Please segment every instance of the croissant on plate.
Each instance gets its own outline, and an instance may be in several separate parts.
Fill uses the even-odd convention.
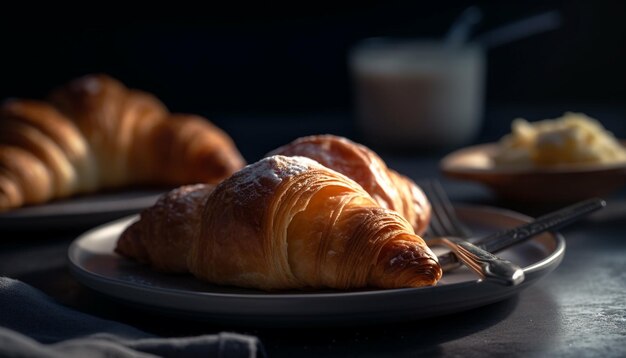
[[[297,139],[293,142],[272,151],[269,155],[304,156],[315,160],[321,164],[345,175],[357,182],[383,207],[396,211],[405,217],[412,224],[416,234],[423,234],[428,226],[431,214],[431,206],[422,190],[410,179],[388,168],[382,159],[374,152],[368,148],[342,137],[331,135],[316,135]]]
[[[105,75],[90,75],[75,80],[53,92],[47,101],[13,99],[5,101],[0,107],[0,212],[25,205],[43,203],[50,200],[103,189],[142,184],[174,186],[200,182],[217,183],[245,165],[243,159],[229,136],[204,118],[197,116],[170,113],[160,101],[148,93],[126,88],[122,83]]]
[[[123,232],[117,243],[116,252],[165,272],[190,272],[198,278],[215,284],[272,290],[318,288],[350,289],[367,287],[388,288],[417,287],[436,284],[443,273],[435,256],[420,237],[415,234],[411,225],[398,213],[382,207],[355,181],[308,158],[275,155],[251,164],[216,186],[197,185],[179,188],[162,197],[153,207],[145,210],[139,219]]]

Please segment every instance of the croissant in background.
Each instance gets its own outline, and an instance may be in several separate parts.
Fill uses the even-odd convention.
[[[317,135],[300,138],[271,152],[267,155],[303,156],[313,159],[323,165],[347,176],[362,186],[381,206],[398,212],[412,224],[416,234],[423,234],[428,226],[431,214],[431,206],[422,190],[410,179],[388,168],[384,162],[375,152],[364,146],[351,141],[345,138],[332,135]]]
[[[117,243],[116,252],[148,264],[161,271],[180,272],[189,271],[197,277],[211,283],[269,290],[319,288],[349,289],[366,287],[393,288],[435,285],[442,273],[436,257],[403,217],[393,211],[382,207],[353,180],[308,158],[277,156],[269,157],[246,167],[215,187],[200,186],[180,188],[161,198],[155,206],[144,211],[140,219],[124,231]]]
[[[159,100],[147,93],[126,88],[122,83],[105,75],[91,75],[77,79],[54,91],[47,101],[13,99],[5,101],[0,108],[0,212],[24,205],[41,203],[75,194],[139,184],[162,185],[178,185],[194,183],[217,183],[242,167],[245,163],[233,142],[227,134],[202,117],[191,115],[171,114]]]

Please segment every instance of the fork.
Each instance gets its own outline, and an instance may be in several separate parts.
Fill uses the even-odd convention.
[[[435,180],[429,180],[421,185],[431,204],[432,210],[431,221],[427,231],[428,236],[426,240],[429,245],[444,245],[451,249],[458,259],[485,280],[509,286],[520,284],[524,279],[523,269],[507,260],[502,259],[466,240],[471,234],[469,229],[458,219],[454,208],[441,184]],[[448,269],[444,266],[444,271]]]

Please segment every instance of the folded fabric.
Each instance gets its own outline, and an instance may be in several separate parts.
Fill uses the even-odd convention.
[[[8,278],[0,277],[0,356],[19,357],[112,357],[201,357],[248,357],[265,356],[262,345],[256,337],[224,332],[219,334],[180,338],[160,338],[126,325],[88,315],[60,305],[40,291],[19,281]]]

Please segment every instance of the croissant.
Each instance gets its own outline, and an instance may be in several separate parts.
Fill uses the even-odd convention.
[[[129,89],[116,80],[104,75],[90,75],[73,81],[53,92],[47,101],[23,100],[6,100],[0,108],[0,212],[24,205],[42,203],[50,200],[107,188],[146,184],[175,186],[198,182],[217,183],[245,165],[242,157],[228,135],[205,119],[194,115],[171,114],[160,101],[148,93]]]
[[[412,224],[416,233],[421,235],[426,231],[431,215],[431,206],[424,193],[412,180],[388,168],[382,159],[374,152],[368,148],[342,137],[331,135],[316,135],[300,138],[267,154],[270,155],[301,156],[313,159],[325,166],[341,173],[352,179],[362,186],[381,206],[398,212]]]
[[[199,186],[179,188],[162,197],[155,205],[142,213],[140,219],[124,231],[117,242],[116,253],[153,266],[157,270],[169,272],[190,272],[198,278],[216,284],[271,290],[319,288],[349,289],[368,287],[387,288],[418,287],[435,284],[443,274],[436,257],[403,217],[393,211],[382,207],[359,185],[351,179],[308,158],[277,156],[265,158],[244,168],[215,187]]]

